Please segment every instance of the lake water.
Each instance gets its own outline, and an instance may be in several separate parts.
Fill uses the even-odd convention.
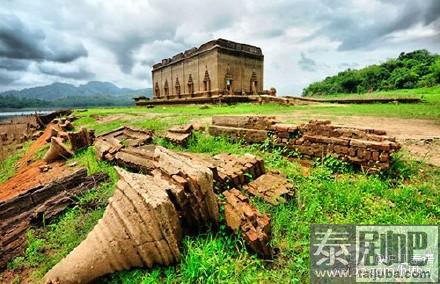
[[[9,119],[13,117],[29,115],[32,115],[36,113],[41,114],[47,114],[53,112],[53,110],[24,110],[20,111],[10,111],[0,112],[0,121],[2,120]]]

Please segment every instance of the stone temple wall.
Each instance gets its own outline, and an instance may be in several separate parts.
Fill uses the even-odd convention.
[[[330,121],[311,121],[307,124],[297,125],[276,123],[274,117],[230,116],[216,116],[212,118],[213,124],[209,129],[209,133],[214,136],[223,135],[231,138],[237,140],[241,139],[249,143],[260,143],[269,138],[273,145],[281,146],[300,153],[306,158],[323,157],[329,154],[335,156],[340,159],[370,170],[381,170],[389,167],[391,160],[391,154],[399,150],[401,146],[394,138],[386,136],[386,132],[381,130],[352,128],[332,125]]]
[[[218,39],[204,44],[198,48],[191,49],[167,59],[163,59],[161,63],[153,65],[152,75],[154,100],[165,100],[196,97],[202,97],[228,95],[240,95],[244,94],[249,95],[263,92],[263,67],[264,57],[260,48],[253,46],[233,42],[221,39]]]

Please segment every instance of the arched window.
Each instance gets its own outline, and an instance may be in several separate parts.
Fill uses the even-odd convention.
[[[256,94],[257,92],[257,83],[258,85],[257,77],[255,71],[253,71],[250,81],[250,91],[252,94]]]
[[[175,85],[176,93],[177,97],[179,97],[180,99],[181,91],[180,84],[178,78],[179,77],[176,77],[176,81]]]
[[[166,98],[168,99],[169,95],[169,91],[168,82],[166,79],[164,86],[164,90]]]
[[[204,90],[205,92],[209,92],[211,87],[211,84],[210,77],[207,69],[205,72],[203,83],[204,85]]]
[[[156,82],[155,87],[155,96],[156,98],[160,98],[160,89],[158,83],[159,82]]]
[[[187,82],[188,89],[188,93],[191,95],[189,96],[193,96],[194,92],[194,85],[191,74],[189,74],[188,83]]]
[[[232,86],[233,82],[232,77],[232,73],[230,72],[230,68],[228,64],[227,69],[225,76],[225,82],[226,90],[227,94],[232,94]]]

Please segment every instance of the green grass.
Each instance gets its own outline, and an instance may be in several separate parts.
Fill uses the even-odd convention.
[[[126,124],[132,126],[149,128],[155,130],[162,130],[175,124],[182,124],[190,121],[194,122],[205,119],[213,115],[236,115],[245,114],[268,115],[291,115],[307,120],[311,115],[318,116],[374,116],[403,118],[428,119],[440,124],[440,87],[382,92],[376,92],[368,94],[342,94],[328,97],[348,98],[355,97],[403,97],[414,96],[423,98],[423,102],[418,104],[396,104],[392,103],[380,104],[314,104],[291,106],[287,106],[275,104],[267,104],[261,105],[246,103],[230,105],[211,105],[208,109],[203,109],[196,105],[172,106],[157,106],[151,109],[143,107],[92,108],[76,114],[82,117],[73,124],[94,128],[98,135]],[[117,116],[114,120],[103,122],[95,120],[97,116],[102,117]]]
[[[28,149],[32,142],[30,141],[24,143],[22,148],[18,150],[14,153],[3,160],[0,160],[0,184],[4,182],[14,175],[16,173],[17,167],[17,163]]]
[[[211,228],[199,235],[185,237],[182,242],[181,261],[174,266],[149,269],[137,269],[115,273],[99,280],[112,283],[309,283],[309,227],[311,223],[362,224],[438,224],[440,220],[440,204],[439,199],[440,169],[410,160],[405,155],[396,157],[394,166],[388,171],[379,175],[365,174],[329,158],[316,162],[306,176],[297,160],[286,158],[286,154],[295,157],[298,153],[288,153],[282,149],[273,149],[266,145],[246,145],[231,142],[227,139],[197,133],[189,142],[187,148],[171,145],[157,137],[155,142],[178,151],[187,151],[205,153],[212,155],[223,152],[239,154],[250,153],[263,157],[267,168],[279,170],[289,178],[296,190],[296,197],[281,206],[272,206],[255,197],[250,201],[262,211],[271,215],[272,224],[273,246],[279,249],[279,255],[272,261],[265,261],[248,252],[240,238],[231,234],[221,225],[219,230]],[[204,110],[196,106],[158,107],[151,109],[131,107],[127,108],[90,109],[85,113],[77,113],[83,117],[74,122],[76,127],[96,127],[98,134],[125,124],[153,129],[159,133],[171,125],[199,121],[206,122],[206,118],[215,114],[288,114],[294,111],[348,115],[358,108],[363,109],[355,115],[377,115],[386,108],[386,115],[418,117],[440,120],[439,116],[425,104],[418,106],[408,104],[408,109],[392,114],[387,113],[407,106],[390,104],[382,105],[337,107],[317,106],[291,106],[238,104],[228,107],[216,105]],[[110,163],[96,161],[94,151],[91,147],[78,153],[72,159],[85,166],[90,174],[100,171],[107,172],[111,178],[109,182],[77,198],[77,205],[42,227],[31,230],[28,235],[28,247],[24,256],[15,259],[8,266],[18,273],[23,270],[31,271],[31,281],[37,281],[57,262],[83,240],[103,213],[108,198],[113,192],[117,176]],[[117,114],[129,115],[107,122],[96,121],[92,115],[108,116]],[[412,106],[414,114],[409,113]]]
[[[424,102],[417,104],[396,104],[392,103],[382,104],[352,104],[335,107],[335,105],[329,105],[325,107],[315,108],[310,108],[310,112],[315,113],[338,115],[360,115],[377,116],[392,117],[407,118],[430,119],[440,123],[440,87],[434,87],[430,88],[424,88],[377,92],[366,94],[342,94],[330,96],[326,96],[323,98],[357,98],[361,97],[366,98],[385,97],[416,97],[421,98]]]
[[[258,146],[247,146],[230,142],[226,139],[197,134],[188,146],[190,151],[214,154],[225,151],[239,154],[250,152],[264,157],[268,169],[276,169],[287,175],[297,190],[297,198],[279,206],[271,206],[257,199],[251,200],[260,210],[272,215],[273,245],[281,250],[279,256],[268,264],[246,251],[241,240],[223,231],[207,231],[204,235],[184,237],[181,263],[168,268],[158,267],[150,270],[140,269],[115,273],[101,280],[113,283],[228,283],[232,281],[238,283],[274,282],[279,283],[308,283],[309,241],[309,223],[323,223],[400,224],[437,224],[440,220],[440,209],[438,197],[440,178],[440,170],[417,163],[399,159],[397,168],[387,175],[367,175],[351,170],[341,170],[341,165],[327,162],[316,164],[308,176],[304,176],[301,168],[297,162],[286,159],[279,150],[271,150]],[[112,178],[111,182],[80,197],[78,205],[44,227],[33,231],[29,236],[29,245],[25,256],[12,263],[9,267],[32,267],[34,279],[39,279],[52,266],[84,239],[87,233],[102,215],[107,198],[111,195],[116,177],[110,164],[95,161],[93,149],[89,148],[73,158],[86,166],[91,173],[101,170],[108,172]],[[176,146],[175,150],[184,150]]]

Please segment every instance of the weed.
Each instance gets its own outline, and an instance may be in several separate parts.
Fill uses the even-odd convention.
[[[17,167],[17,163],[26,152],[30,146],[32,142],[33,141],[29,141],[24,143],[22,148],[6,158],[5,160],[0,160],[0,184],[4,182],[14,175],[16,173]]]
[[[353,166],[351,165],[347,162],[339,159],[329,154],[324,157],[315,159],[315,161],[314,165],[317,166],[322,166],[328,169],[332,174],[339,173],[349,173],[354,171]]]

